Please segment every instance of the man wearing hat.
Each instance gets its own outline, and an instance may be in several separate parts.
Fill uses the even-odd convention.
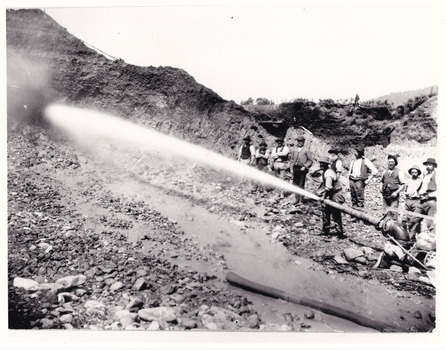
[[[413,165],[408,172],[411,176],[406,182],[404,191],[405,193],[405,210],[409,212],[415,212],[420,210],[420,197],[419,190],[421,186],[422,182],[422,178],[420,176],[422,173],[418,165]],[[407,227],[411,240],[419,233],[421,232],[420,220],[414,216],[408,215],[406,219]]]
[[[249,135],[243,139],[244,143],[242,145],[239,149],[238,156],[238,161],[242,163],[247,165],[254,164],[255,156],[255,148],[251,143],[251,139]]]
[[[340,177],[343,169],[343,165],[341,160],[339,156],[342,152],[338,149],[337,148],[333,148],[328,151],[330,155],[330,167],[334,170],[337,175],[337,177],[338,181]]]
[[[383,208],[384,214],[389,214],[387,215],[395,220],[399,219],[398,218],[398,213],[393,211],[389,212],[388,208],[393,208],[398,209],[400,193],[404,188],[404,184],[405,180],[402,173],[397,167],[398,163],[397,157],[393,155],[388,155],[388,168],[382,173],[380,191],[383,197]]]
[[[324,156],[319,159],[320,167],[323,172],[323,180],[320,187],[317,192],[317,194],[325,199],[328,199],[340,204],[345,203],[345,198],[342,192],[342,186],[338,179],[334,170],[329,167],[330,161],[328,157]],[[323,204],[323,208],[322,227],[324,235],[330,235],[331,218],[333,218],[336,234],[340,238],[345,238],[342,223],[342,214],[340,210],[327,205]]]
[[[437,188],[436,179],[436,173],[435,169],[437,166],[436,160],[433,158],[429,158],[422,164],[426,166],[426,170],[427,172],[424,177],[419,191],[420,197],[420,207],[415,212],[430,216],[435,216],[437,208],[436,195]],[[426,220],[426,226],[429,231],[433,231],[435,227],[434,226],[433,220]],[[418,222],[423,219],[418,218]]]
[[[352,207],[359,210],[363,210],[364,206],[365,192],[365,187],[370,181],[378,172],[378,171],[372,162],[364,156],[364,148],[361,147],[356,149],[356,159],[351,162],[348,173],[349,182],[350,190],[351,195]]]
[[[308,147],[305,146],[305,138],[302,134],[296,137],[297,145],[293,149],[291,155],[291,172],[293,176],[293,184],[303,189],[304,189],[305,185],[306,176],[313,163],[312,154]],[[302,201],[302,195],[295,193],[295,204],[300,204]]]
[[[286,173],[290,170],[289,155],[290,150],[289,150],[288,146],[284,145],[284,141],[283,138],[276,139],[277,146],[272,150],[271,154],[272,164],[272,168],[276,176],[286,179]]]
[[[256,149],[255,153],[256,165],[257,169],[262,170],[260,171],[265,171],[267,170],[268,162],[270,156],[270,152],[267,148],[267,145],[265,141],[262,141],[260,144],[258,149]]]

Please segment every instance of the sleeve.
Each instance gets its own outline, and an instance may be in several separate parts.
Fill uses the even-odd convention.
[[[367,167],[371,170],[371,175],[374,176],[378,173],[378,171],[374,164],[369,160],[370,159],[365,158],[365,163]]]
[[[342,172],[343,168],[343,166],[342,161],[338,159],[336,162],[336,172]]]
[[[276,153],[280,156],[284,156],[288,155],[290,151],[288,147],[286,146],[284,146],[282,150],[282,151]]]
[[[355,161],[351,161],[348,172],[347,177],[350,178],[351,173],[352,175],[353,162]]]
[[[307,150],[306,153],[307,161],[304,165],[307,169],[311,168],[312,164],[313,164],[312,153],[310,150]]]
[[[406,180],[402,171],[400,169],[398,176],[399,174],[399,180],[401,185],[405,184],[406,182]]]
[[[333,180],[334,180],[332,176],[329,174],[327,174],[325,181],[325,187],[326,191],[328,191],[332,190],[333,186]]]

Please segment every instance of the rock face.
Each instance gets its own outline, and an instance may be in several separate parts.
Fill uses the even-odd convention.
[[[211,90],[200,84],[184,70],[170,67],[143,67],[127,64],[122,60],[110,60],[83,44],[83,42],[73,36],[42,11],[38,10],[7,10],[8,96],[8,116],[16,115],[18,119],[40,123],[43,110],[46,104],[55,101],[60,101],[81,107],[96,108],[151,127],[166,133],[226,154],[233,154],[233,149],[242,142],[242,138],[248,134],[256,138],[260,133],[263,137],[268,135],[257,123],[250,113],[232,101],[228,102]]]

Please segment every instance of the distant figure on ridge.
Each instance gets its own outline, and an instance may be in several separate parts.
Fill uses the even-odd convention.
[[[279,138],[276,140],[277,146],[272,150],[271,157],[272,163],[271,167],[275,175],[285,180],[287,179],[287,174],[290,170],[289,155],[290,150],[289,150],[288,146],[284,145],[284,141],[283,138]]]
[[[398,163],[397,157],[393,155],[388,155],[388,168],[382,173],[381,180],[380,191],[383,197],[383,212],[396,221],[398,218],[398,213],[393,211],[389,211],[388,208],[398,209],[400,196],[400,192],[404,189],[405,185],[404,186],[405,180],[403,175],[397,167]]]
[[[244,143],[242,145],[239,149],[238,156],[238,161],[246,165],[254,164],[255,156],[255,149],[254,145],[251,144],[251,139],[249,135],[243,139]]]
[[[365,192],[365,187],[378,172],[378,171],[372,162],[364,156],[364,149],[360,147],[356,149],[356,159],[351,162],[348,173],[350,191],[351,195],[352,207],[358,210],[363,210],[364,206]],[[356,222],[356,219],[352,220]]]
[[[322,182],[317,192],[318,196],[332,201],[341,204],[345,203],[345,198],[342,192],[342,187],[334,170],[329,167],[330,161],[329,157],[321,157],[319,160],[320,168],[323,172],[322,177]],[[322,234],[326,235],[330,235],[331,219],[332,217],[335,227],[336,235],[340,238],[345,238],[343,228],[341,211],[328,205],[323,204],[322,230],[323,230]]]
[[[305,138],[302,134],[296,137],[297,145],[292,149],[291,154],[291,171],[293,178],[292,182],[294,185],[304,189],[305,185],[306,176],[313,163],[311,151],[305,145]],[[295,204],[299,206],[302,202],[303,196],[296,193],[295,196]]]

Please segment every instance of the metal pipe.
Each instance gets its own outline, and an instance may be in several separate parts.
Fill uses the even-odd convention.
[[[374,217],[362,211],[351,208],[335,202],[328,199],[323,199],[322,202],[324,204],[337,209],[343,212],[373,225],[384,234],[388,234],[398,240],[403,241],[408,241],[411,239],[409,234],[400,223],[393,220],[385,216],[381,218]]]
[[[373,328],[381,332],[396,332],[407,331],[405,330],[379,321],[373,320],[359,313],[355,312],[333,305],[323,302],[293,295],[292,295],[281,290],[254,282],[240,276],[232,272],[229,272],[226,277],[228,282],[244,289],[270,297],[281,299],[290,302],[313,308],[327,314],[333,315],[350,321],[365,327]]]

